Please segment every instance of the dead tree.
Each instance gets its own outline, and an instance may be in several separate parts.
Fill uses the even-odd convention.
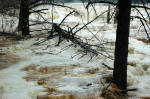
[[[58,45],[63,41],[65,40],[70,41],[73,43],[66,47],[65,48],[65,49],[70,47],[74,45],[77,46],[78,46],[82,49],[84,50],[78,54],[74,56],[73,57],[77,56],[77,55],[82,54],[80,58],[79,59],[85,56],[86,55],[90,55],[90,57],[89,61],[94,57],[99,55],[102,56],[112,59],[108,53],[107,54],[106,49],[103,45],[103,43],[97,44],[93,45],[95,44],[90,44],[87,39],[84,40],[77,36],[76,34],[84,28],[88,28],[88,25],[95,21],[97,19],[104,14],[108,12],[106,11],[104,11],[104,12],[100,14],[92,20],[85,24],[81,27],[78,30],[77,28],[79,25],[79,23],[77,24],[73,27],[72,28],[67,25],[66,27],[67,29],[62,28],[65,26],[64,22],[68,16],[69,17],[72,13],[79,13],[74,10],[73,11],[67,14],[64,18],[59,24],[57,23],[51,23],[52,25],[52,29],[50,29],[49,33],[48,31],[49,35],[46,39],[41,40],[34,44],[34,45],[38,45],[50,39],[52,39],[56,37],[60,38],[59,39],[58,43],[56,44]],[[96,36],[97,35],[93,34],[93,38],[96,38]],[[47,20],[43,18],[45,21]],[[63,49],[61,52],[64,51]],[[47,46],[46,50],[48,48]],[[99,51],[97,50],[98,48],[99,50]],[[48,20],[47,21],[48,23]]]

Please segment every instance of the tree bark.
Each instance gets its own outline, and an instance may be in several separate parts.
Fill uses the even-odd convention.
[[[130,21],[131,5],[131,0],[119,0],[118,3],[119,11],[117,19],[118,19],[117,24],[118,22],[117,29],[116,39],[115,48],[115,58],[114,63],[113,80],[114,82],[117,86],[119,88],[122,90],[126,90],[127,88],[127,66],[128,50],[128,46],[129,38],[128,40],[129,34]]]
[[[20,9],[19,20],[18,31],[21,31],[22,32],[22,36],[26,36],[29,35],[29,0],[21,0]]]
[[[114,19],[114,24],[118,24],[117,23],[118,11],[118,7],[117,5],[115,14]]]
[[[108,4],[108,8],[107,19],[107,23],[110,23],[110,4]]]

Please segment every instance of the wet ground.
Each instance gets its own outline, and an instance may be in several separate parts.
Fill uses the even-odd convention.
[[[14,39],[16,38],[13,36],[6,35],[4,36],[0,35],[0,70],[3,69],[7,68],[8,67],[13,64],[17,63],[19,60],[19,58],[11,53],[7,52],[9,51],[3,50],[5,49],[9,48],[7,47],[18,43],[18,41]]]

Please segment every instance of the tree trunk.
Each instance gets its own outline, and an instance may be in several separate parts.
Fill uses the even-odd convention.
[[[21,31],[23,36],[25,36],[29,35],[29,0],[21,0],[20,9],[19,20],[18,31]]]
[[[114,24],[118,23],[117,22],[118,12],[118,5],[116,8],[114,19]]]
[[[128,49],[128,45],[129,39],[128,41],[129,34],[130,20],[131,4],[131,0],[120,0],[118,1],[119,7],[119,11],[117,19],[118,19],[117,24],[118,22],[117,29],[115,50],[115,59],[114,63],[113,80],[114,82],[117,86],[119,88],[122,90],[126,90],[127,88],[127,65]]]
[[[108,4],[108,8],[107,19],[107,23],[110,23],[110,4]]]

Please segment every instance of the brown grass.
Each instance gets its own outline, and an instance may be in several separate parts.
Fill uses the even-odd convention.
[[[134,54],[134,48],[129,48],[128,51],[129,54]]]
[[[64,68],[60,66],[57,66],[53,67],[41,67],[38,71],[44,74],[47,74],[57,72],[63,72],[64,70]]]
[[[31,71],[31,70],[35,71],[37,67],[36,65],[32,64],[28,66],[21,69],[21,70],[26,71]]]
[[[141,97],[139,98],[141,99],[150,99],[150,97],[143,96]]]
[[[131,27],[129,28],[136,29],[137,29],[137,26],[135,25],[131,25]]]
[[[34,76],[33,75],[29,76],[21,77],[27,81],[36,81],[40,78],[38,76]]]
[[[87,70],[86,73],[93,74],[97,73],[99,70],[98,66],[97,68],[92,68]]]
[[[115,46],[115,42],[111,41],[113,42],[109,42],[105,44],[112,46]]]
[[[124,96],[123,96],[121,92],[123,92],[118,88],[117,88],[115,84],[112,83],[108,89],[106,90],[104,89],[102,93],[102,95],[104,98],[105,99],[128,99]],[[107,87],[107,86],[106,85],[106,87]]]
[[[8,43],[2,40],[0,40],[0,47],[4,47],[8,46]]]
[[[142,65],[142,68],[145,70],[143,71],[147,71],[149,67],[149,65]]]
[[[12,39],[12,41],[0,40],[0,47],[9,47],[7,46],[11,45],[19,43],[17,41],[13,41]]]
[[[42,96],[38,96],[37,99],[77,99],[75,96],[71,95],[40,95]]]
[[[0,69],[2,69],[7,68],[7,67],[20,61],[21,59],[15,55],[9,53],[3,52],[4,53],[0,53]]]
[[[144,43],[150,43],[146,38],[139,38],[136,40],[142,41]]]
[[[7,68],[7,67],[20,61],[20,58],[15,55],[11,53],[7,52],[7,50],[6,50],[2,52],[0,52],[0,69],[2,69]],[[2,47],[7,47],[14,44],[17,44],[18,42],[13,40],[5,39],[5,36],[0,36],[0,47],[2,50]]]
[[[74,65],[74,64],[70,66],[59,66],[39,67],[37,69],[37,65],[31,64],[33,65],[30,65],[21,69],[22,70],[26,71],[27,72],[27,76],[23,77],[26,81],[36,81],[37,83],[38,84],[42,86],[48,90],[43,91],[48,93],[44,95],[39,95],[38,94],[37,99],[104,99],[101,97],[87,97],[89,98],[83,97],[76,97],[75,95],[71,94],[72,93],[58,91],[56,88],[57,87],[60,80],[62,76],[67,75],[71,75],[70,72],[71,71],[75,68],[78,67],[82,67],[79,65]],[[89,75],[91,75],[99,71],[99,68],[91,68],[89,69],[88,69],[86,74],[85,75],[91,74]],[[44,76],[42,77],[41,75],[47,75],[48,73],[48,76],[44,77]]]
[[[66,93],[62,94],[60,93],[60,95],[59,94],[57,95],[57,94],[56,95],[40,95],[40,96],[37,96],[37,99],[106,99],[106,98],[100,97],[99,95],[98,97],[77,97],[71,94],[66,94]],[[110,97],[109,99],[111,99]],[[107,99],[108,99],[108,98]]]
[[[135,67],[136,67],[136,62],[128,62],[128,65]]]
[[[38,66],[39,65],[32,64],[30,65],[25,67],[20,70],[27,71],[27,76],[23,77],[23,79],[25,79],[27,81],[38,81],[36,82],[40,85],[43,85],[49,83],[55,83],[55,80],[57,80],[61,78],[63,76],[69,74],[70,71],[76,67],[80,67],[76,65],[66,66],[52,66],[48,67],[44,66],[46,67],[41,67],[37,68]],[[51,74],[51,75],[45,78],[39,78],[41,74],[42,75],[46,75],[44,74]],[[51,79],[56,79],[54,80],[49,80]]]

